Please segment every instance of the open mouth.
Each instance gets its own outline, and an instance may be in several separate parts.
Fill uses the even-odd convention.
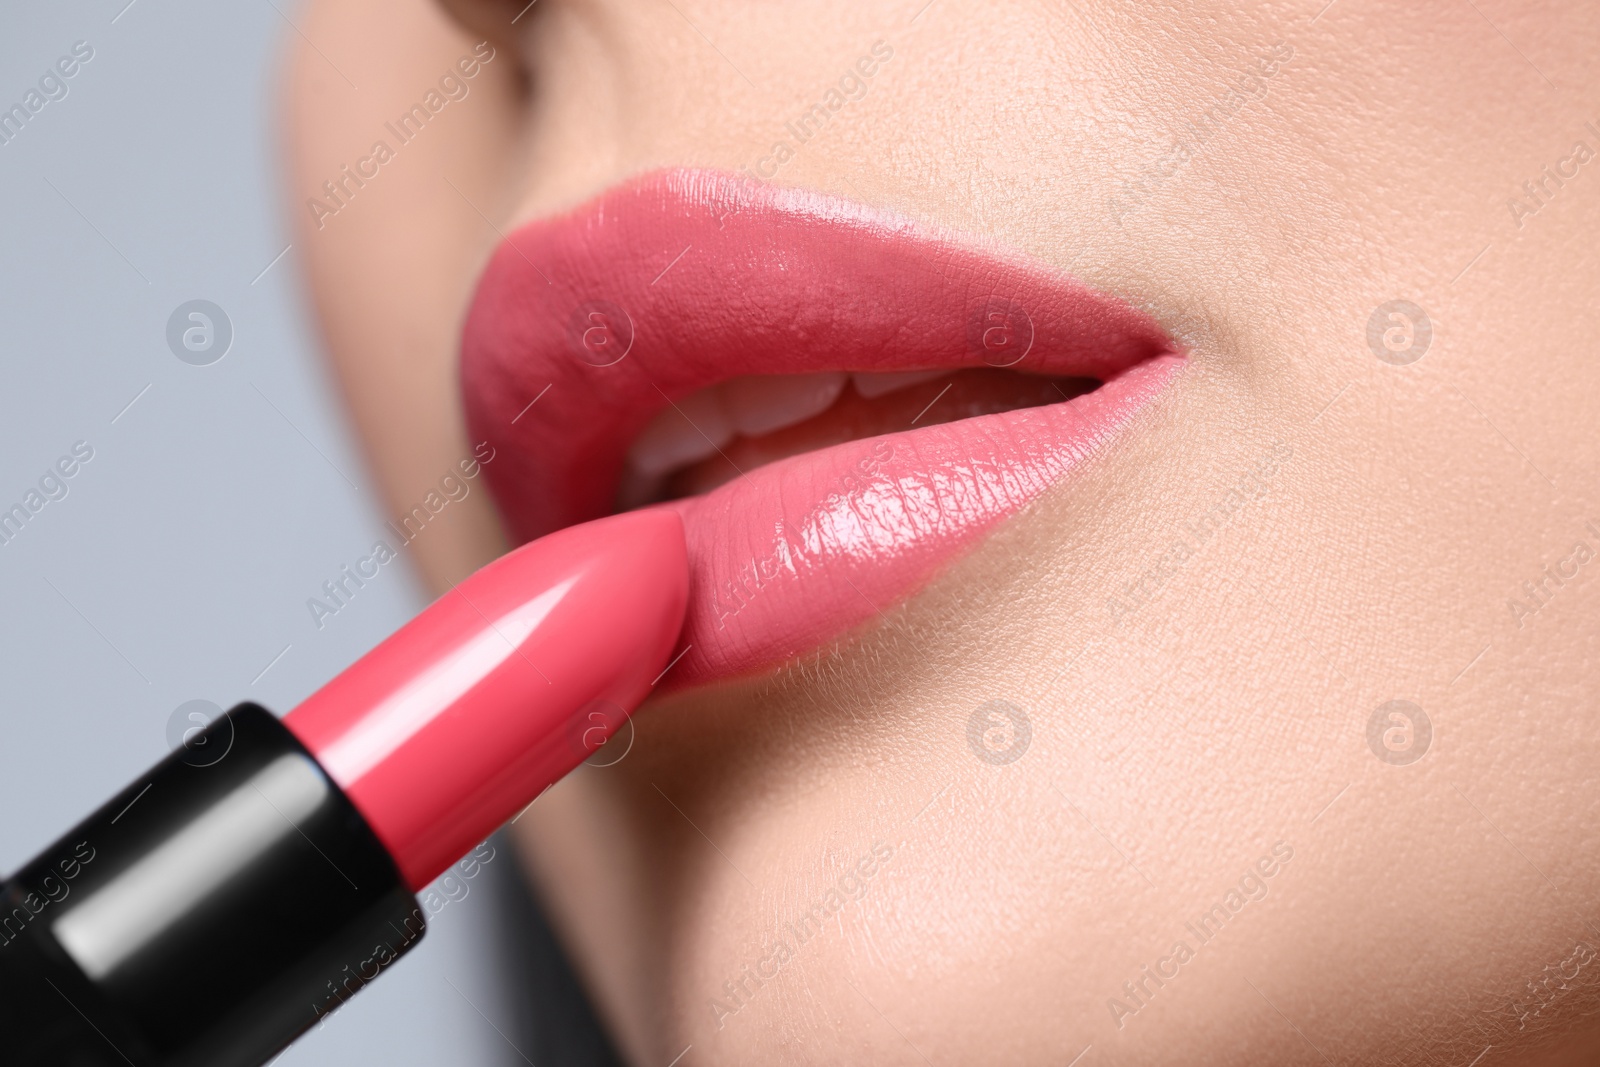
[[[996,368],[879,373],[832,371],[801,375],[740,377],[698,391],[660,411],[630,446],[616,499],[623,509],[703,494],[774,461],[846,442],[1002,412],[1062,402],[1091,391],[1100,384],[1092,379],[1030,375]]]
[[[645,174],[564,215],[524,225],[502,243],[480,281],[464,332],[461,373],[469,433],[496,448],[486,474],[513,538],[524,540],[622,508],[672,506],[684,516],[693,569],[685,651],[666,684],[690,684],[770,666],[878,615],[1079,464],[1167,383],[1183,360],[1161,329],[1140,311],[1039,266],[976,249],[903,220],[820,194],[782,189],[715,172],[676,170]]]

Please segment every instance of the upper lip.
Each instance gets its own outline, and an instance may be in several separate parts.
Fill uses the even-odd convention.
[[[657,171],[619,186],[567,214],[526,224],[501,243],[481,279],[464,329],[461,373],[469,428],[474,437],[505,445],[488,474],[513,537],[525,540],[611,511],[628,447],[653,415],[696,390],[744,375],[1007,366],[1024,372],[1109,380],[1175,350],[1168,336],[1145,313],[1036,264],[982,249],[899,218],[814,192],[773,187],[719,172]]]

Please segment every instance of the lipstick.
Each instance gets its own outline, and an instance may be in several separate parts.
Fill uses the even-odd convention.
[[[236,706],[100,808],[0,887],[0,1061],[32,1067],[259,1067],[408,951],[426,932],[416,892],[603,744],[645,697],[672,654],[685,613],[688,581],[684,526],[671,509],[649,509],[570,527],[515,550],[465,580],[282,719],[249,702]]]

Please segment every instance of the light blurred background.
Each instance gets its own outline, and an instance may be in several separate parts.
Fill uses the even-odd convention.
[[[0,389],[0,511],[23,502],[45,471],[82,441],[94,455],[0,550],[0,671],[6,690],[0,744],[0,873],[13,870],[168,751],[168,720],[185,702],[255,700],[283,714],[421,607],[419,587],[403,566],[388,566],[319,631],[306,601],[378,539],[384,521],[316,347],[277,186],[274,80],[296,13],[290,0],[216,4],[193,0],[8,4],[0,20],[0,110],[20,103],[79,41],[94,53],[34,115],[0,147],[0,189],[6,201],[0,315],[5,342]],[[504,901],[513,861],[504,848],[464,896],[438,912],[421,947],[277,1061],[285,1067],[331,1064],[517,1064],[515,995],[499,977],[496,899]],[[180,361],[167,342],[169,316],[190,300],[212,301],[232,323],[231,347],[209,366]]]

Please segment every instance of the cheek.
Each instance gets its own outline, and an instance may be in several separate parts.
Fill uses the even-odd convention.
[[[415,3],[358,17],[332,3],[307,4],[305,30],[317,49],[292,34],[282,122],[292,143],[282,155],[297,249],[304,249],[312,298],[326,334],[330,359],[350,388],[352,417],[374,459],[387,515],[403,515],[458,464],[463,451],[451,434],[458,327],[482,252],[483,221],[468,204],[507,203],[512,147],[523,138],[517,65],[505,48],[469,82],[470,94],[437,115],[421,135],[402,145],[386,128],[483,38],[465,36],[431,3]],[[421,575],[435,594],[500,551],[495,520],[486,495],[472,492],[413,545]],[[355,201],[320,229],[305,203],[347,167],[372,154],[374,138],[383,138],[394,157],[380,167],[370,162]],[[318,48],[328,55],[350,55],[362,66],[361,91],[326,96],[317,88],[329,74]],[[449,174],[461,196],[438,183],[440,173]],[[496,216],[496,225],[509,230],[510,219]],[[437,196],[440,187],[455,200],[453,205]]]

